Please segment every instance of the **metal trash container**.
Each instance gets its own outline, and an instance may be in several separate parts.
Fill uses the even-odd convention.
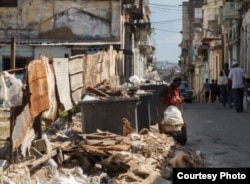
[[[145,92],[141,93],[137,93],[140,99],[140,102],[137,108],[138,118],[138,128],[139,132],[142,128],[145,128],[150,129],[151,121],[150,104],[150,100],[153,94],[152,92]]]
[[[159,95],[159,94],[161,91],[166,85],[167,84],[154,85],[156,84],[151,84],[147,85],[143,85],[139,88],[146,91],[152,91],[153,94],[151,99],[150,100],[150,110],[151,124],[155,124],[158,123],[160,115],[159,108],[161,104],[161,99]]]
[[[92,133],[99,129],[103,131],[107,131],[118,134],[123,135],[123,126],[122,119],[123,117],[127,118],[130,122],[132,127],[138,131],[137,114],[137,106],[139,102],[139,97],[124,98],[116,97],[111,98],[96,100],[84,101],[80,101],[79,104],[81,108],[82,118],[82,128],[84,133]]]

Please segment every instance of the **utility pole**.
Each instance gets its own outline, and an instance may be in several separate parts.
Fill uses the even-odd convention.
[[[16,50],[16,39],[17,38],[13,37],[11,39],[11,58],[10,65],[10,69],[15,69],[16,67],[16,60],[15,62],[16,58],[16,54],[15,56]]]
[[[10,112],[10,153],[9,162],[10,164],[14,164],[14,160],[13,145],[12,135],[15,124],[15,120],[13,114],[14,108],[11,107]],[[16,62],[15,63],[16,58],[15,60],[16,46],[16,38],[14,37],[12,38],[11,39],[11,54],[10,69],[15,69],[15,64]]]

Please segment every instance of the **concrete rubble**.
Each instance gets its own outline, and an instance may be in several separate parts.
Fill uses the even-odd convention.
[[[18,120],[15,124],[17,128],[13,135],[6,139],[3,145],[0,146],[0,183],[9,184],[68,184],[118,184],[131,183],[135,184],[144,183],[171,183],[172,173],[172,168],[179,167],[205,167],[203,160],[202,155],[189,147],[180,145],[173,137],[167,134],[160,133],[157,125],[151,125],[150,128],[143,128],[138,131],[131,124],[128,117],[124,117],[115,125],[122,127],[122,135],[112,132],[105,131],[97,128],[95,132],[87,133],[83,133],[82,120],[83,120],[82,113],[76,113],[72,116],[72,120],[59,116],[56,120],[49,123],[44,121],[43,126],[36,129],[32,125],[31,117],[27,115],[28,111],[23,104],[22,116],[10,116],[13,111],[9,111],[9,116],[12,121],[14,117]],[[87,86],[88,93],[81,98],[88,100],[108,98],[115,96],[122,98],[129,98],[141,90],[135,86],[127,86],[113,87],[105,80],[95,87]],[[40,137],[35,130],[42,130]],[[93,97],[90,93],[94,93]],[[14,139],[17,141],[9,141]],[[19,114],[20,109],[17,109]],[[132,82],[135,84],[136,80]],[[33,113],[39,113],[34,111]]]

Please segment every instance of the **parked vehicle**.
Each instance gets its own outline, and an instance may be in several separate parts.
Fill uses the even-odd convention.
[[[184,101],[190,103],[192,103],[194,99],[193,90],[189,88],[188,81],[181,81],[181,84],[179,88],[180,88],[180,92],[183,97],[184,97]]]

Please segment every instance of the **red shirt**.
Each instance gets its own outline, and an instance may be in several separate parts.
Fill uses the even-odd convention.
[[[179,88],[175,88],[172,83],[166,87],[162,93],[163,93],[162,95],[163,99],[162,97],[162,103],[166,105],[178,105],[176,104],[182,102]],[[174,97],[178,100],[176,101],[180,101],[178,102],[174,101],[173,99]]]

